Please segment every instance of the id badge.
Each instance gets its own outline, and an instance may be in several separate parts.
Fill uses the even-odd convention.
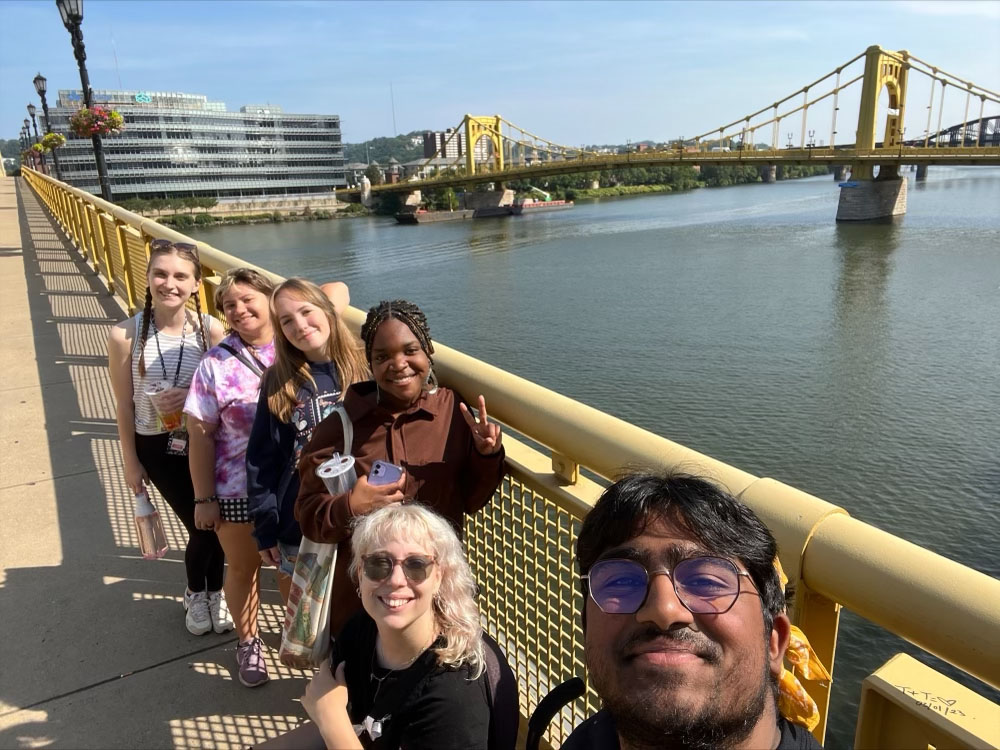
[[[167,455],[188,456],[188,434],[186,430],[182,428],[169,433],[167,445]]]

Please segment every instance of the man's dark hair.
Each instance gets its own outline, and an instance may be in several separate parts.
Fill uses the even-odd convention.
[[[738,560],[744,565],[760,594],[765,628],[765,637],[769,637],[775,616],[784,610],[786,601],[774,563],[778,548],[774,537],[748,506],[715,484],[703,478],[678,473],[663,475],[641,473],[627,476],[608,487],[584,520],[578,537],[576,556],[581,575],[586,574],[604,551],[641,535],[648,525],[662,519],[672,523],[685,531],[713,555]],[[580,579],[584,597],[588,597],[587,580]]]

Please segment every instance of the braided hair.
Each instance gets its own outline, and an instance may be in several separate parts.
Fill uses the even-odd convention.
[[[203,354],[208,351],[207,338],[203,320],[200,297],[200,287],[202,275],[201,265],[197,253],[196,246],[188,243],[168,243],[164,240],[155,240],[151,243],[147,275],[153,259],[156,255],[174,252],[183,259],[193,264],[194,270],[194,278],[200,283],[193,293],[197,319],[198,332]],[[141,338],[139,351],[138,374],[144,377],[146,373],[144,353],[147,340],[150,322],[152,318],[152,294],[147,278],[147,285],[142,320]]]
[[[198,327],[199,337],[202,348],[202,356],[208,351],[207,338],[204,324],[204,320],[202,311],[200,290],[196,289],[194,296],[195,305]]]
[[[400,321],[408,327],[417,339],[423,351],[427,356],[432,367],[434,350],[429,327],[426,317],[417,305],[405,300],[397,300],[387,301],[383,300],[376,306],[369,309],[366,320],[361,329],[361,336],[364,342],[366,359],[371,364],[373,343],[377,331],[381,324],[390,319],[395,319]]]
[[[150,288],[147,286],[145,298],[145,303],[142,318],[141,343],[139,350],[139,354],[138,371],[140,376],[145,377],[146,371],[144,357],[145,345],[147,340],[150,320],[152,315],[152,296]]]

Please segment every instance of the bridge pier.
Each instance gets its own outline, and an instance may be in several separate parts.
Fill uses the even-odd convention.
[[[905,214],[907,202],[907,179],[897,177],[888,179],[866,180],[852,180],[850,184],[841,188],[836,221],[862,221],[885,218]]]
[[[400,214],[416,214],[419,208],[422,200],[422,194],[420,190],[416,190],[404,195],[400,202],[398,212]]]
[[[777,173],[777,167],[773,164],[768,165],[764,165],[759,168],[760,172],[761,180],[764,183],[773,183],[776,181]]]
[[[834,181],[839,183],[846,180],[849,173],[850,169],[847,165],[833,165],[832,170]]]
[[[916,181],[925,181],[927,177],[928,165],[924,164],[916,165]]]
[[[514,190],[509,189],[478,192],[465,192],[464,197],[464,208],[475,210],[474,217],[479,218],[491,216],[502,216],[510,214],[515,196]]]

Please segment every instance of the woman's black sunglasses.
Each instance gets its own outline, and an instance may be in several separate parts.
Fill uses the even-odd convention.
[[[151,252],[160,252],[170,250],[178,250],[188,252],[197,256],[198,252],[197,244],[182,242],[175,242],[168,239],[157,238],[150,241],[150,248]]]
[[[362,557],[362,570],[364,575],[368,580],[378,583],[383,581],[390,577],[396,565],[400,565],[407,580],[413,583],[421,583],[426,580],[429,574],[429,570],[435,563],[434,558],[420,555],[410,555],[402,559],[396,559],[384,553],[376,553]]]

